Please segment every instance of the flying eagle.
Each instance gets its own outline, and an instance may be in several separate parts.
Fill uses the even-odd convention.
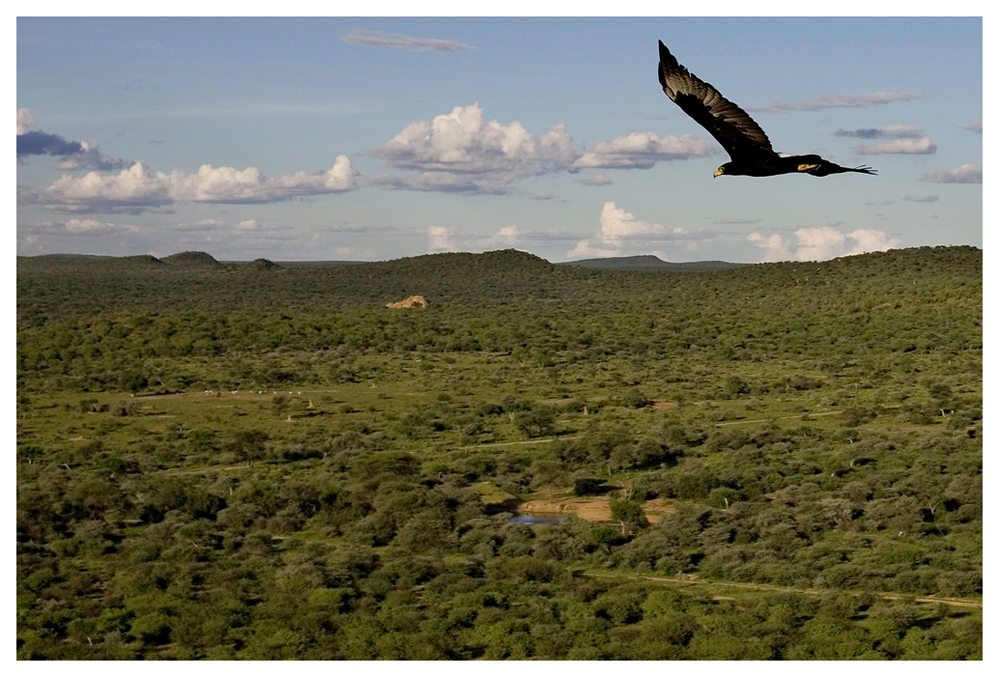
[[[718,168],[714,175],[740,175],[760,177],[799,172],[819,176],[849,172],[855,172],[875,175],[876,171],[867,166],[846,168],[826,160],[817,155],[788,155],[775,153],[766,134],[754,120],[738,106],[727,100],[712,86],[692,74],[672,55],[661,40],[659,44],[660,62],[658,72],[659,81],[668,97],[715,138],[730,155],[731,160]]]

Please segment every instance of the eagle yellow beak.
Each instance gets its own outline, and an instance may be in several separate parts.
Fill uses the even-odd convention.
[[[724,174],[724,170],[721,166],[714,172],[714,177],[717,177],[723,174]]]

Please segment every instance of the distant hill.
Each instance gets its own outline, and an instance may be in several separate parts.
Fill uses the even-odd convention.
[[[614,270],[653,271],[676,272],[711,272],[731,269],[745,266],[745,264],[732,263],[721,261],[708,261],[677,263],[666,262],[654,255],[641,255],[637,256],[597,258],[567,262],[563,262],[557,265]]]
[[[335,260],[331,261],[281,261],[273,262],[282,267],[291,268],[312,268],[323,267],[346,266],[363,264],[369,262],[359,261],[346,261]]]
[[[223,265],[211,255],[207,253],[199,251],[187,251],[168,256],[162,259],[163,262],[170,265],[188,267],[217,267]]]
[[[248,265],[257,269],[274,269],[281,268],[281,266],[265,258],[258,258]]]
[[[110,255],[97,255],[85,254],[63,253],[53,253],[51,254],[37,255],[37,258],[44,259],[110,259],[115,258]]]

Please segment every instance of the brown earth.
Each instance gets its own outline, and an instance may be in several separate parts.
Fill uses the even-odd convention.
[[[519,505],[517,510],[519,514],[540,515],[574,514],[581,519],[594,522],[611,522],[611,515],[609,504],[609,498],[605,496],[579,497],[570,496],[565,498],[554,498],[550,500],[533,500],[525,502]],[[657,498],[642,503],[648,520],[652,524],[656,523],[663,514],[675,512],[673,506],[664,500]]]

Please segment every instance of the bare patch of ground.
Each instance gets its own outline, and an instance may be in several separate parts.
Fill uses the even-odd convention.
[[[611,522],[611,515],[609,504],[609,497],[605,496],[567,497],[555,497],[551,500],[538,499],[525,502],[518,506],[518,513],[532,515],[559,515],[574,514],[581,519],[594,522]],[[659,519],[661,515],[674,512],[674,507],[665,500],[658,498],[643,502],[643,507],[649,522],[655,524]]]

